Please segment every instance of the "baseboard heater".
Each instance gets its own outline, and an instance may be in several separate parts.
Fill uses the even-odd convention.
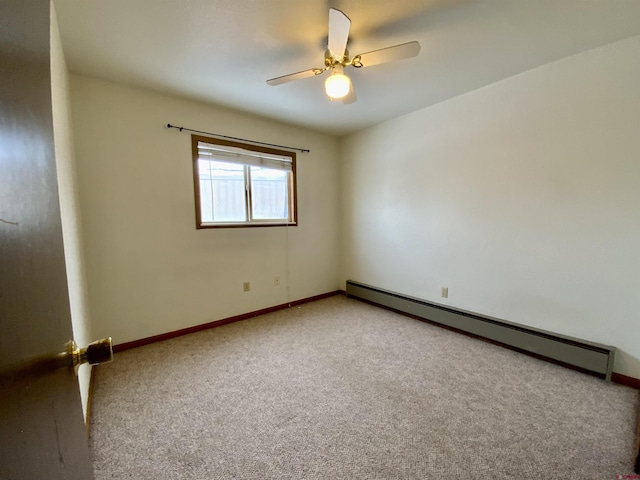
[[[520,325],[506,321],[432,303],[416,298],[348,280],[346,286],[346,295],[364,300],[387,308],[490,340],[518,350],[556,361],[597,375],[610,382],[616,348],[608,346],[560,335],[550,332]]]

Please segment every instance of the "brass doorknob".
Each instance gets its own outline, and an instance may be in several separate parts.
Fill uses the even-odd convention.
[[[93,342],[85,348],[79,348],[73,339],[70,343],[69,341],[68,353],[73,365],[76,369],[81,365],[85,363],[93,365],[111,362],[113,359],[113,353],[112,338],[108,337],[103,339]]]

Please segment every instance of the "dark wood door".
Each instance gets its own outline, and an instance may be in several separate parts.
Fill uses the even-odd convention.
[[[50,0],[1,0],[0,6],[0,389],[0,480],[25,479],[92,479],[93,475],[77,381],[72,369],[65,365],[68,360],[58,356],[72,336],[59,206],[54,148],[50,72]]]

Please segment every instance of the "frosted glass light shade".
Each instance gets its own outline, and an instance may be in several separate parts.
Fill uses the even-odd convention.
[[[342,68],[334,67],[330,76],[325,80],[325,89],[326,93],[330,98],[337,99],[345,97],[349,92],[351,84],[350,78],[342,73]]]

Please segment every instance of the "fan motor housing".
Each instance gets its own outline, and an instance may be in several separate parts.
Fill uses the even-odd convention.
[[[328,48],[325,52],[325,58],[324,62],[326,67],[330,68],[338,64],[345,66],[350,65],[348,48],[346,49],[342,58],[338,59]]]

